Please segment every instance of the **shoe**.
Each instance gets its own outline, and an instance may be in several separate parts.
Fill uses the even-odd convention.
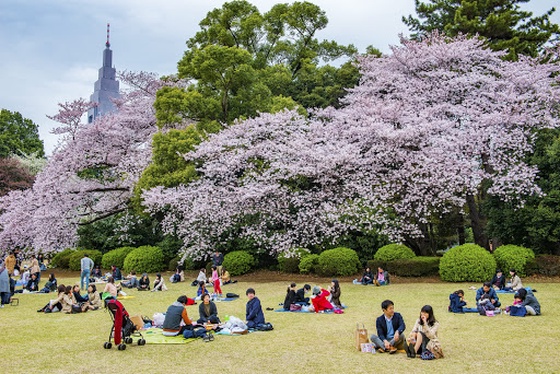
[[[209,340],[210,341],[214,341],[214,335],[212,334],[208,334]]]
[[[376,350],[380,353],[385,353],[385,350],[383,348],[379,348]]]
[[[416,350],[414,346],[409,346],[410,356],[410,358],[415,358],[416,356]]]
[[[397,352],[397,348],[396,348],[392,346],[389,348],[389,353],[391,354],[395,354]]]

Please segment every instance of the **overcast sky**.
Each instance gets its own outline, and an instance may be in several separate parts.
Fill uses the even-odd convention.
[[[58,139],[49,133],[55,123],[45,117],[58,112],[57,103],[82,98],[89,98],[101,64],[106,35],[106,22],[111,24],[111,47],[113,51],[113,64],[117,70],[148,71],[162,75],[176,73],[176,65],[185,50],[185,42],[199,30],[198,24],[210,10],[220,6],[227,1],[212,0],[0,0],[0,108],[16,111],[38,124],[47,154],[51,153]],[[402,15],[414,14],[414,0],[310,0],[325,10],[330,24],[318,35],[319,39],[332,39],[342,44],[354,44],[362,53],[369,44],[385,52],[389,52],[389,46],[397,44],[399,33],[409,34],[401,19]],[[532,0],[528,8],[538,15],[558,4],[558,0]],[[252,0],[263,14],[276,3],[292,1]],[[560,23],[560,14],[558,10],[553,17],[554,22]]]

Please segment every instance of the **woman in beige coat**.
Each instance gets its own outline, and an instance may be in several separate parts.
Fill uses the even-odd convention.
[[[425,305],[421,310],[420,315],[407,339],[407,344],[404,346],[408,357],[413,358],[427,350],[433,354],[435,358],[443,358],[443,353],[438,336],[439,322],[434,318],[433,309],[430,305]]]

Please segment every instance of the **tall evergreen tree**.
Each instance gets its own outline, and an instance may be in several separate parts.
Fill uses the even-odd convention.
[[[473,35],[477,34],[485,38],[489,47],[494,50],[504,50],[508,52],[506,59],[516,60],[520,54],[536,57],[547,43],[552,42],[560,36],[560,29],[558,25],[551,22],[550,17],[555,11],[554,7],[541,16],[534,17],[532,12],[521,9],[520,4],[529,2],[531,0],[430,0],[426,2],[415,0],[416,11],[418,18],[411,16],[403,17],[403,21],[413,33],[413,38],[422,38],[435,30],[441,31],[450,36],[455,36],[460,33]]]

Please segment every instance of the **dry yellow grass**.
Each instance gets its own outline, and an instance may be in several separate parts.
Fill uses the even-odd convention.
[[[41,372],[50,373],[107,373],[111,372],[144,373],[199,372],[258,373],[289,373],[330,372],[353,373],[383,372],[440,373],[487,372],[545,373],[560,372],[557,350],[560,327],[560,295],[557,283],[533,283],[544,314],[538,317],[518,318],[506,316],[484,317],[473,314],[458,315],[447,313],[448,295],[457,288],[467,289],[470,284],[428,283],[400,283],[385,287],[361,286],[343,282],[341,301],[349,306],[343,315],[265,312],[266,319],[274,324],[276,330],[237,337],[217,336],[214,342],[206,343],[199,341],[183,345],[133,345],[122,351],[102,349],[111,327],[111,318],[105,310],[73,315],[55,314],[47,315],[35,312],[54,295],[21,294],[19,306],[7,306],[0,310],[0,347],[3,358],[1,373]],[[375,318],[381,314],[380,303],[388,298],[395,302],[396,310],[403,314],[409,332],[423,305],[431,304],[442,327],[440,335],[446,359],[427,361],[408,359],[405,354],[368,354],[357,352],[354,347],[354,331],[357,322],[364,323],[370,334],[374,331]],[[288,282],[243,282],[223,287],[223,291],[241,294],[239,301],[217,303],[221,317],[227,314],[245,318],[245,288],[254,287],[264,307],[280,308]],[[123,302],[129,313],[151,316],[156,312],[162,312],[181,294],[193,295],[196,289],[187,283],[169,284],[170,291],[157,293],[130,291],[135,298]],[[500,296],[506,306],[514,299],[510,293]],[[73,284],[78,280],[74,278],[60,278],[58,283]],[[188,306],[189,316],[196,318],[198,307]],[[474,303],[474,291],[467,291],[467,299]]]

